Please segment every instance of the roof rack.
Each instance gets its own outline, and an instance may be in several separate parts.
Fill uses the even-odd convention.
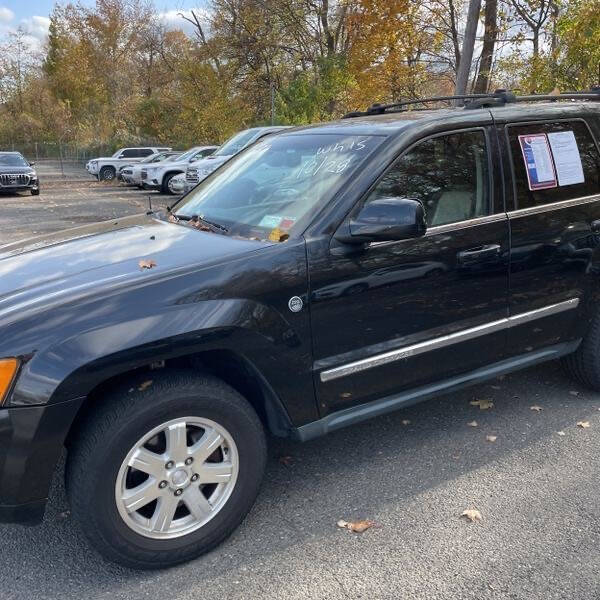
[[[462,101],[465,109],[483,108],[503,105],[510,103],[541,101],[576,100],[589,100],[600,101],[600,86],[593,86],[590,91],[576,92],[569,92],[558,94],[543,94],[517,95],[510,91],[503,89],[498,89],[492,93],[439,96],[401,101],[389,104],[374,104],[365,111],[356,111],[345,114],[342,118],[350,118],[383,114],[387,112],[403,112],[409,110],[407,107],[417,104],[425,104],[444,101]]]

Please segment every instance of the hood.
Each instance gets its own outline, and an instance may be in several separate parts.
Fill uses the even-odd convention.
[[[203,232],[181,225],[173,224],[150,215],[140,215],[85,226],[0,246],[0,322],[10,321],[29,308],[51,306],[81,297],[111,292],[122,286],[142,285],[152,280],[181,274],[266,248],[264,243],[237,239],[215,233]],[[152,261],[155,266],[149,269],[140,267],[140,260]]]
[[[30,166],[16,166],[4,165],[0,164],[0,174],[31,174],[36,171]]]

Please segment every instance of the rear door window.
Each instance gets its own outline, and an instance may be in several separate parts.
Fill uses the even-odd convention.
[[[594,139],[586,123],[581,120],[545,122],[517,125],[508,125],[506,129],[511,153],[517,205],[517,210],[594,195],[600,193],[600,156]]]

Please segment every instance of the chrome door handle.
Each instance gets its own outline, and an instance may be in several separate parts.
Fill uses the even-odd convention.
[[[457,257],[459,261],[464,263],[469,262],[474,262],[482,258],[492,256],[498,256],[500,253],[500,244],[490,244],[458,252]]]

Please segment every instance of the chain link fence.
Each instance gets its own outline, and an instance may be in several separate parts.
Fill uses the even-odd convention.
[[[48,170],[48,175],[56,177],[68,178],[86,175],[84,168],[86,162],[91,159],[111,155],[122,146],[111,144],[83,145],[74,143],[46,142],[36,142],[32,143],[0,143],[0,151],[19,151],[28,161],[38,163],[42,169]],[[155,141],[142,141],[128,146],[134,147],[157,146]],[[157,144],[161,147],[166,147],[170,144]]]

